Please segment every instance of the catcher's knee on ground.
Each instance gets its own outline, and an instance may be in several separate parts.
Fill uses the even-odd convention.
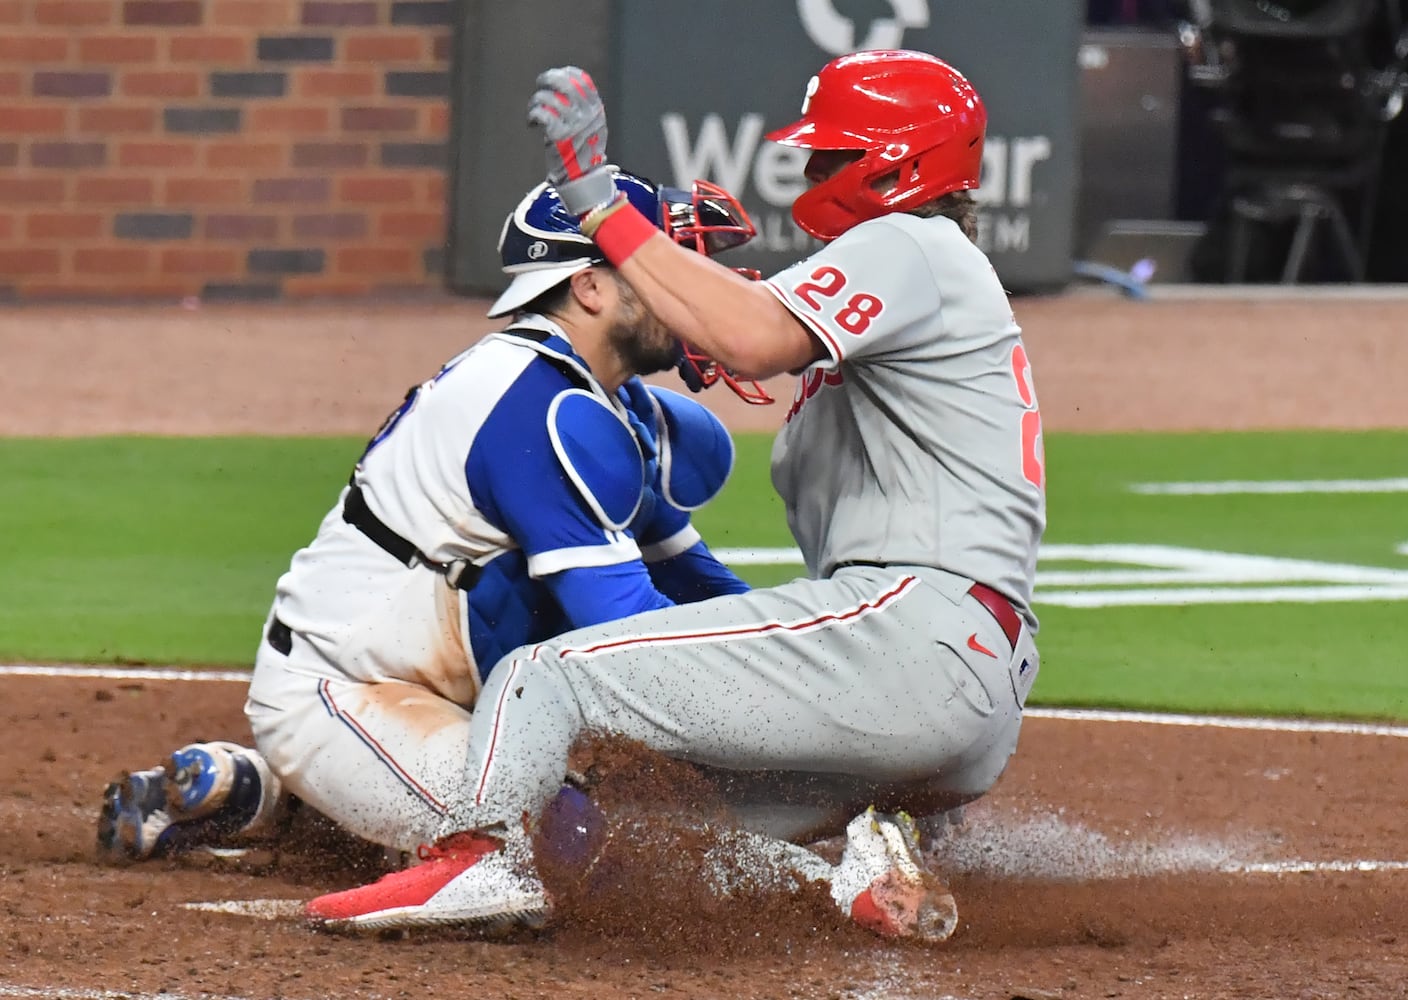
[[[252,685],[245,712],[259,749],[290,793],[355,837],[399,851],[412,851],[435,838],[441,821],[464,780],[470,712],[427,688],[402,682],[373,683],[313,678],[287,672],[266,676],[256,690]]]

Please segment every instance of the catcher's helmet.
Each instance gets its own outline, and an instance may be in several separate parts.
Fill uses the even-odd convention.
[[[950,192],[978,187],[987,114],[977,91],[958,71],[933,55],[909,50],[870,50],[842,56],[825,65],[809,82],[800,120],[767,136],[771,141],[812,150],[857,150],[859,158],[797,197],[791,213],[801,229],[822,240],[834,239],[856,224],[893,211],[908,210]]]
[[[498,243],[503,270],[514,277],[487,313],[493,318],[514,312],[579,271],[608,262],[592,240],[581,232],[577,218],[563,205],[555,189],[545,182],[528,193],[505,221]],[[642,177],[612,166],[617,190],[625,194],[633,206],[679,244],[709,256],[748,242],[757,231],[739,201],[722,187],[697,179],[690,191],[658,185]],[[711,359],[682,343],[680,347],[679,374],[691,390],[699,391],[721,380],[745,401],[759,405],[774,401],[754,380],[738,379]]]
[[[545,182],[528,193],[506,219],[499,240],[502,269],[514,278],[487,313],[493,318],[515,311],[580,270],[607,262],[592,240],[581,232],[577,217],[563,205],[555,189]],[[661,186],[645,178],[611,166],[618,192],[624,193],[638,211],[682,245],[709,255],[746,243],[755,233],[754,226],[737,200],[722,188],[697,180],[691,191]]]

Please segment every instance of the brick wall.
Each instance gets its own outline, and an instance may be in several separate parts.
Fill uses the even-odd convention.
[[[269,299],[438,286],[442,267],[452,0],[0,0],[0,299],[144,298]]]

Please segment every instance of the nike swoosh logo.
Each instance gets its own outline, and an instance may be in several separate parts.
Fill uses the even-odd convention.
[[[973,650],[984,654],[995,659],[998,658],[996,654],[981,644],[978,640],[976,632],[968,638],[967,643],[968,647]]]

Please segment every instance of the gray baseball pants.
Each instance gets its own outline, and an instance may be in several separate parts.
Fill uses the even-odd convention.
[[[440,835],[507,824],[537,813],[561,788],[570,747],[583,731],[605,730],[633,738],[662,753],[713,769],[747,829],[795,841],[839,835],[848,819],[869,805],[923,815],[971,801],[991,789],[1016,746],[1025,699],[1039,668],[1038,653],[1025,625],[1014,648],[992,614],[966,591],[972,581],[928,567],[862,567],[842,569],[828,579],[808,580],[638,615],[515,650],[495,666],[473,713],[465,784],[441,825]]]

